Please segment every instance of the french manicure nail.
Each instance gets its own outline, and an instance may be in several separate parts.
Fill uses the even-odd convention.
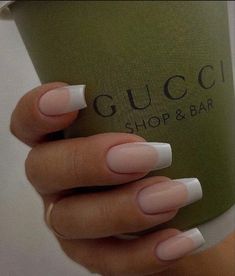
[[[137,200],[141,208],[144,213],[152,214],[160,212],[164,212],[183,207],[201,199],[202,197],[202,188],[200,183],[197,178],[185,178],[183,179],[169,180],[171,181],[157,183],[147,187],[140,191],[137,197]]]
[[[115,146],[110,149],[107,154],[107,164],[110,169],[115,172],[120,173],[131,173],[146,172],[159,169],[165,168],[170,166],[172,161],[172,153],[170,145],[166,143],[141,142],[134,142],[132,143],[128,143]]]
[[[66,86],[57,88],[49,91],[43,95],[42,96],[39,101],[39,108],[42,113],[46,115],[51,116],[59,115],[82,109],[86,107],[87,107],[86,101],[85,98],[85,85],[74,85],[70,86]]]
[[[185,255],[195,250],[201,246],[205,243],[205,241],[201,233],[197,228],[193,228],[193,229],[183,232],[164,241],[159,244],[158,245],[156,249],[156,254],[159,259],[164,260],[174,260],[184,256]]]

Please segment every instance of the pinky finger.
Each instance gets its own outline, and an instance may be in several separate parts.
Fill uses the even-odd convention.
[[[149,275],[160,272],[166,269],[184,256],[187,255],[198,248],[205,242],[203,236],[197,228],[195,228],[185,232],[181,232],[175,229],[169,229],[146,235],[134,240],[120,240],[116,238],[108,238],[93,240],[75,240],[71,241],[67,240],[60,240],[61,246],[65,252],[70,258],[86,267],[90,271],[106,276],[116,276],[120,275],[125,276],[138,276]]]

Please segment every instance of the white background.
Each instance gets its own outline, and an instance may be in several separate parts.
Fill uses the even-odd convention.
[[[18,141],[9,133],[9,123],[10,115],[19,98],[27,91],[39,84],[38,79],[16,28],[15,23],[11,20],[2,19],[0,22],[0,190],[0,275],[3,276],[72,276],[87,276],[91,274],[81,267],[68,259],[62,252],[53,236],[45,226],[43,220],[43,211],[41,200],[27,181],[24,174],[24,161],[29,148]],[[231,15],[235,14],[235,4],[231,1],[229,10]],[[231,38],[232,45],[235,45],[235,27],[231,32]],[[235,26],[235,17],[231,16],[231,27]]]
[[[41,201],[39,197],[28,182],[24,174],[24,161],[27,155],[29,148],[21,143],[9,133],[9,122],[11,113],[19,98],[27,91],[40,84],[38,79],[13,20],[1,20],[0,21],[0,276],[86,276],[91,274],[81,267],[66,257],[65,257],[53,235],[49,231],[44,224],[43,219],[43,210]]]

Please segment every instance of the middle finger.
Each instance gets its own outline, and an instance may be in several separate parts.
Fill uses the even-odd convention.
[[[29,180],[41,194],[50,194],[74,188],[88,186],[98,186],[122,184],[144,177],[149,171],[162,168],[167,167],[171,164],[171,149],[169,144],[161,143],[146,143],[142,137],[134,135],[119,133],[105,133],[83,138],[78,138],[56,141],[38,145],[31,150],[26,161],[26,173]]]

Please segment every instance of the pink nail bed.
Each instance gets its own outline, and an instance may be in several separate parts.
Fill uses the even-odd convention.
[[[107,156],[107,164],[109,168],[113,171],[117,173],[131,173],[146,172],[160,169],[165,168],[170,166],[172,161],[172,153],[170,145],[166,143],[142,142],[134,142],[128,143],[118,145],[113,147],[108,151]]]
[[[202,198],[202,189],[199,180],[196,178],[186,178],[182,179],[172,180],[165,182],[158,183],[147,187],[140,191],[137,197],[138,202],[142,211],[146,213],[151,214],[169,211],[175,209],[188,205]]]

